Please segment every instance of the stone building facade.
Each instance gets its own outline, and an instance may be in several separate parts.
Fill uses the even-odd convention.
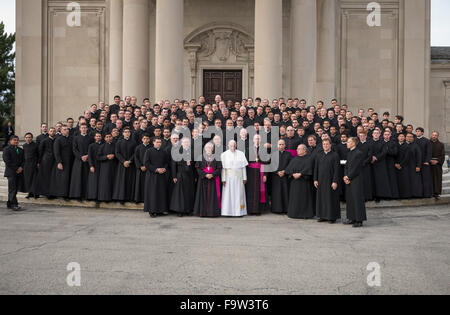
[[[320,99],[328,103],[335,97],[353,109],[373,107],[380,112],[387,110],[394,114],[399,113],[416,126],[423,126],[428,130],[438,128],[445,140],[450,143],[449,114],[448,63],[431,63],[430,48],[430,0],[378,0],[381,7],[381,26],[370,27],[367,22],[369,1],[355,0],[79,0],[69,8],[71,1],[55,0],[17,0],[17,80],[16,127],[20,135],[29,130],[37,132],[42,121],[53,124],[70,116],[75,118],[92,104],[101,100],[111,103],[114,95],[132,95],[142,99],[147,96],[154,102],[167,99],[189,99],[204,95],[222,94],[226,98],[257,97],[273,99],[280,96],[305,98],[310,105]],[[73,15],[79,10],[79,19]]]

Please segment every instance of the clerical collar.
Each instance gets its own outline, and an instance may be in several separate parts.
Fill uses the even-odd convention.
[[[416,138],[418,139],[422,139],[424,137],[422,136],[418,137]]]

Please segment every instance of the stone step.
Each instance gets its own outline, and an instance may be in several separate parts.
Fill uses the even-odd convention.
[[[450,194],[450,186],[445,186],[447,187],[443,187],[442,192],[443,196],[444,195]]]

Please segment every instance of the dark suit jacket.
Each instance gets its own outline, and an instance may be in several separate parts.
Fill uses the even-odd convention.
[[[18,147],[14,147],[9,145],[3,152],[3,159],[6,165],[4,177],[12,177],[17,175],[16,173],[19,167],[23,168],[24,164],[24,153],[23,149]]]

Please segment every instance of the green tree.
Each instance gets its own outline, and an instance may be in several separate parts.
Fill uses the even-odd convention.
[[[3,128],[8,121],[14,122],[15,87],[15,53],[14,49],[15,39],[15,34],[7,34],[5,31],[5,26],[3,22],[0,22],[0,121],[1,133]]]

